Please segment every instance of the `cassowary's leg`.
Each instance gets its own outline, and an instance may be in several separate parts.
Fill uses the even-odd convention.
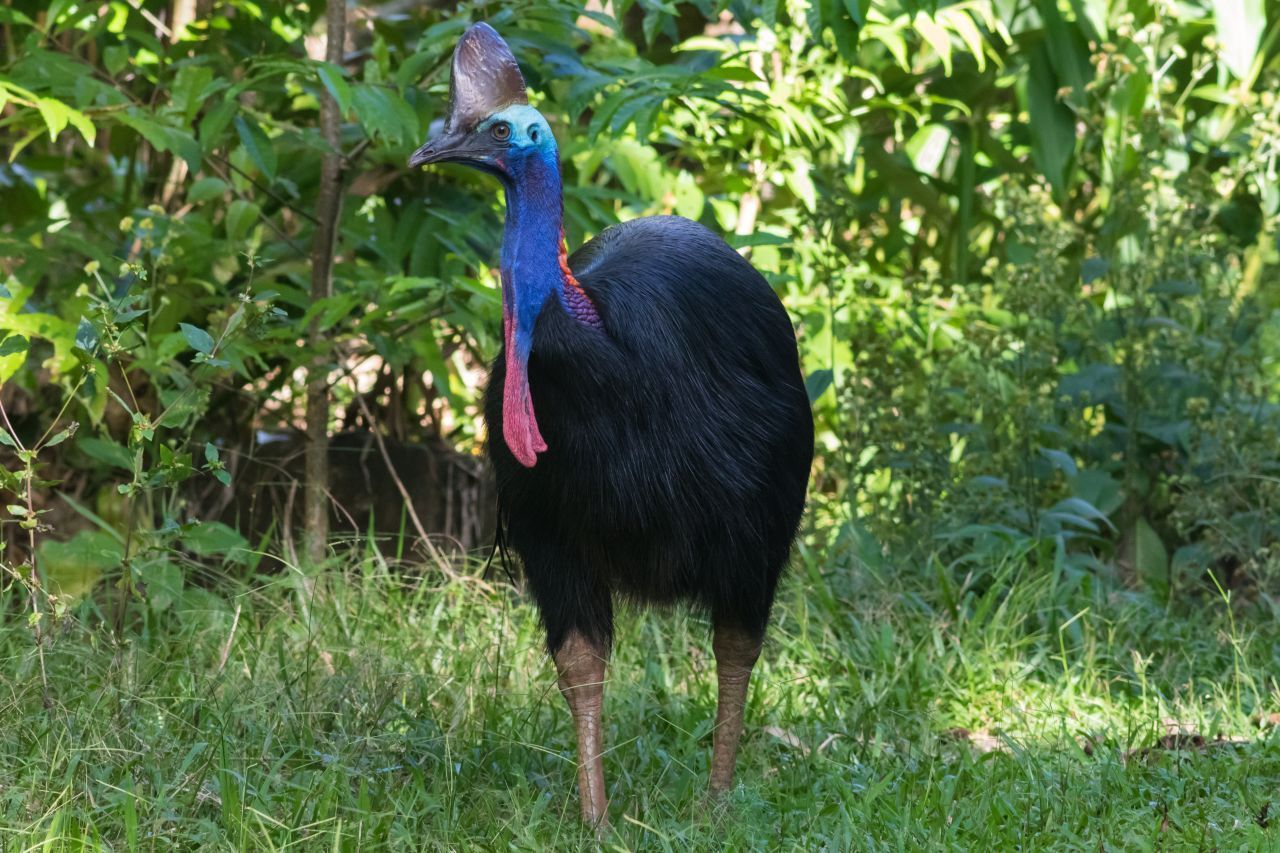
[[[713,650],[716,658],[719,696],[714,734],[710,778],[710,793],[715,798],[727,792],[731,788],[738,747],[743,730],[743,715],[752,669],[760,654],[762,639],[760,635],[718,622],[714,627]]]
[[[608,654],[607,645],[592,641],[579,631],[571,630],[553,656],[559,675],[558,684],[569,705],[577,729],[579,766],[578,781],[582,819],[587,823],[599,827],[607,822],[607,808],[602,759],[603,748],[601,724],[604,679]]]

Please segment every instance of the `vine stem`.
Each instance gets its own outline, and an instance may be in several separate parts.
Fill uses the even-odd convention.
[[[22,455],[19,459],[23,462],[24,499],[27,512],[26,516],[29,552],[28,557],[31,568],[30,580],[24,584],[28,590],[32,615],[33,636],[41,675],[43,705],[47,711],[51,706],[48,678],[43,650],[44,640],[43,620],[40,605],[40,593],[43,589],[37,564],[35,534],[36,518],[32,487],[34,476],[34,452],[28,452],[10,421],[0,398],[0,416],[3,420],[5,428]]]

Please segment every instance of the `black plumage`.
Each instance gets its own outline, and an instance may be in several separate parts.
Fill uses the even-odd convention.
[[[686,601],[710,614],[719,691],[709,790],[719,796],[731,786],[749,680],[760,651],[773,598],[801,516],[813,446],[812,423],[790,320],[768,283],[744,258],[702,225],[676,217],[644,218],[610,228],[565,259],[559,149],[544,116],[528,105],[517,62],[495,30],[478,23],[466,31],[453,55],[453,104],[442,134],[415,151],[409,165],[459,162],[497,177],[508,202],[501,261],[504,347],[495,362],[486,399],[490,457],[497,472],[500,526],[523,565],[577,730],[580,760],[578,778],[583,819],[600,827],[608,818],[600,718],[616,598],[654,605]]]
[[[717,624],[728,623],[762,637],[775,590],[803,509],[813,445],[812,422],[789,317],[769,285],[746,260],[705,227],[680,217],[651,217],[613,226],[579,249],[569,259],[569,267],[598,310],[603,328],[584,325],[562,310],[540,311],[528,371],[532,396],[547,446],[532,469],[520,465],[500,438],[489,442],[489,453],[497,473],[500,515],[508,543],[520,556],[553,652],[574,627],[607,647],[612,635],[613,595],[644,603],[687,601],[708,611]],[[501,425],[505,353],[496,358],[486,400],[486,422]]]

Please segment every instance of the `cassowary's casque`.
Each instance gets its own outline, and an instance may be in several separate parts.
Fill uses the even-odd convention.
[[[759,654],[774,594],[801,516],[813,447],[812,422],[789,317],[766,281],[724,241],[699,224],[677,217],[647,217],[611,227],[566,259],[557,144],[545,119],[527,103],[524,81],[512,53],[494,30],[482,22],[467,30],[455,49],[449,114],[442,133],[412,154],[411,166],[451,160],[499,177],[506,192],[507,216],[501,258],[505,344],[495,363],[486,400],[490,455],[497,472],[501,519],[508,543],[520,556],[579,735],[579,793],[584,820],[598,824],[606,818],[600,715],[615,598],[644,603],[690,602],[711,615],[720,691],[710,775],[711,793],[720,795],[731,783],[750,673]]]

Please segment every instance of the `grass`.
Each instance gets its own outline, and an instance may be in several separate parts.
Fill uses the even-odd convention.
[[[721,818],[701,812],[714,706],[714,680],[704,623],[685,613],[624,613],[606,696],[607,767],[612,827],[604,848],[660,850],[747,849],[1263,849],[1280,847],[1272,813],[1280,813],[1280,736],[1275,729],[1280,625],[1262,602],[1240,603],[1205,589],[1169,608],[1097,578],[1067,578],[1027,550],[1013,552],[963,580],[931,568],[856,572],[804,552],[779,604],[769,644],[753,685],[737,788]],[[144,615],[123,641],[100,627],[91,602],[62,624],[46,651],[48,708],[29,631],[10,607],[0,638],[0,849],[31,849],[582,849],[593,842],[577,823],[572,733],[532,610],[510,587],[394,576],[375,558],[318,573],[304,617],[294,580],[283,574],[253,585],[187,590],[172,609]]]

